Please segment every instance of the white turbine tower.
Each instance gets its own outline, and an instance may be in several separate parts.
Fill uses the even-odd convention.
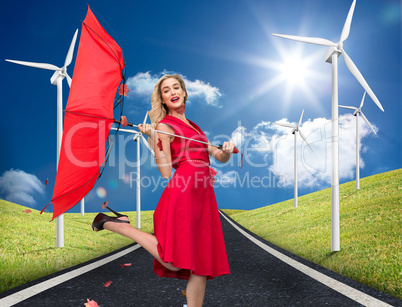
[[[328,46],[330,47],[325,55],[325,61],[332,64],[332,127],[331,131],[332,135],[332,165],[331,188],[331,220],[332,224],[331,229],[331,251],[340,251],[340,245],[339,212],[339,147],[338,143],[339,139],[338,112],[338,56],[342,53],[347,67],[369,95],[382,111],[384,111],[379,101],[351,59],[343,49],[343,42],[349,37],[351,23],[355,7],[356,0],[354,0],[351,6],[342,31],[339,42],[335,43],[326,39],[311,37],[305,37],[277,34],[273,34],[273,35],[297,41],[320,45]]]
[[[299,133],[302,138],[310,148],[313,151],[312,147],[310,145],[307,141],[306,138],[300,129],[300,126],[302,122],[302,119],[304,111],[303,109],[298,123],[297,126],[292,125],[283,123],[275,122],[273,124],[285,127],[292,128],[292,134],[294,134],[294,208],[298,207],[298,193],[297,174],[297,133]]]
[[[69,87],[71,84],[71,79],[67,72],[67,67],[72,61],[75,44],[77,38],[78,28],[74,35],[67,54],[64,65],[62,68],[56,66],[51,64],[41,63],[37,63],[21,61],[10,60],[6,59],[6,61],[18,64],[32,67],[37,68],[55,71],[53,75],[50,80],[52,84],[57,86],[57,165],[58,167],[61,145],[63,124],[62,111],[62,81],[66,76]],[[57,222],[56,247],[64,247],[64,216],[63,214],[56,218]]]
[[[125,129],[119,129],[119,131],[124,132],[130,133],[134,134],[133,140],[137,142],[137,173],[136,190],[137,188],[136,197],[136,201],[137,223],[137,229],[141,229],[141,196],[140,192],[141,187],[140,166],[140,140],[138,139],[142,139],[145,145],[150,151],[154,156],[154,152],[149,145],[147,141],[143,136],[141,132],[133,131],[135,130]],[[117,130],[116,128],[112,128],[113,130]],[[146,120],[145,118],[144,123]]]
[[[366,93],[367,92],[365,92],[361,101],[360,107],[358,108],[347,106],[338,105],[340,106],[338,107],[355,110],[354,111],[353,115],[356,116],[356,189],[360,188],[359,178],[360,180],[359,169],[359,157],[360,159],[359,150],[360,145],[359,138],[359,114],[361,115],[363,119],[371,129],[374,133],[376,135],[377,135],[375,131],[361,110],[363,106]]]

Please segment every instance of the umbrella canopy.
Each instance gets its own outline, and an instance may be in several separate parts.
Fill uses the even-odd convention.
[[[93,187],[100,174],[100,167],[105,163],[105,148],[110,129],[114,121],[113,108],[116,92],[122,80],[122,72],[124,68],[124,63],[121,48],[103,28],[88,6],[87,16],[83,22],[81,35],[71,87],[66,109],[61,150],[53,195],[51,202],[53,206],[53,219],[75,206]]]

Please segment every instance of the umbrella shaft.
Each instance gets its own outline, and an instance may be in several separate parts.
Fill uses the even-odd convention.
[[[164,134],[189,140],[204,144],[216,147],[216,148],[221,149],[222,147],[222,145],[217,145],[202,141],[186,137],[178,135],[171,133],[166,132],[157,130],[155,130],[156,132]],[[135,127],[138,128],[138,126],[131,123],[126,124],[131,127]],[[114,122],[120,123],[120,121],[116,121]]]

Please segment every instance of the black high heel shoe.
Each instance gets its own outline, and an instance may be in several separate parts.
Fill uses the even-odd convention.
[[[126,215],[124,215],[117,212],[107,206],[106,207],[106,208],[116,215],[118,217],[129,217]]]
[[[99,213],[95,218],[92,224],[92,228],[94,231],[99,231],[104,229],[103,227],[105,222],[127,223],[130,224],[130,222],[125,220],[120,220],[117,218],[122,217],[128,217],[125,215],[118,214],[117,217],[111,217],[102,213]]]
[[[105,201],[102,205],[102,209],[106,209],[105,208],[109,210],[113,213],[118,217],[128,217],[127,215],[123,215],[119,213],[108,207],[108,205],[109,201]]]

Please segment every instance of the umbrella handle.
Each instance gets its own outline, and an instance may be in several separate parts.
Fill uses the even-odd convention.
[[[240,153],[241,155],[241,160],[239,164],[239,168],[242,168],[243,164],[243,154],[235,147],[234,146],[233,153],[235,154]],[[217,145],[217,148],[221,150],[222,150],[223,145],[222,147],[222,145]]]
[[[236,147],[235,148],[234,146],[233,153],[236,154],[240,152]],[[222,146],[224,145],[218,145],[217,148],[221,150],[222,150]]]

